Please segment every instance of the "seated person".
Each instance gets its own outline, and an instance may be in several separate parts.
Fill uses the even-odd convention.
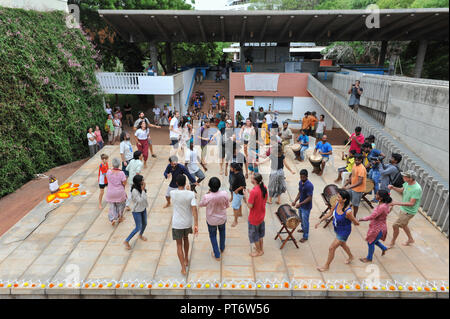
[[[336,180],[333,182],[337,183],[341,181],[343,179],[344,184],[346,179],[351,173],[355,160],[355,158],[356,150],[351,150],[349,155],[346,156],[346,160],[347,164],[345,167],[342,167],[338,168],[338,176]]]
[[[330,159],[330,155],[332,155],[332,148],[331,144],[327,142],[327,136],[323,134],[322,140],[317,144],[315,148],[314,153],[315,154],[318,152],[322,157],[322,161],[321,165],[320,170],[315,169],[314,168],[313,173],[317,173],[320,177],[322,175],[326,164],[329,160]]]

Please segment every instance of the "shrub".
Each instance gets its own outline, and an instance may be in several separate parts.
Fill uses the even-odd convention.
[[[31,179],[34,174],[44,172],[54,167],[84,158],[89,155],[86,135],[88,127],[98,125],[103,128],[106,119],[102,99],[95,75],[96,65],[100,57],[98,53],[80,29],[66,27],[65,14],[61,12],[53,12],[47,13],[0,7],[0,187],[0,197],[12,192]]]

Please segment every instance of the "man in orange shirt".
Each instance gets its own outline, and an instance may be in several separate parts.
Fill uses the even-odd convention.
[[[316,123],[317,125],[318,119],[316,115],[316,112],[312,112],[310,116],[309,115],[310,121],[310,136],[311,136],[315,137]]]
[[[344,187],[345,190],[349,190],[351,197],[351,203],[353,207],[353,212],[355,217],[356,217],[361,199],[366,189],[367,172],[365,167],[362,164],[363,158],[361,154],[357,154],[355,157],[355,163],[352,170],[350,177],[346,183]]]
[[[308,135],[310,127],[310,112],[306,112],[302,120],[302,130]]]

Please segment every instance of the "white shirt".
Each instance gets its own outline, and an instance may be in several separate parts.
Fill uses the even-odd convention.
[[[126,161],[131,160],[133,157],[133,151],[132,146],[129,140],[127,141],[126,142],[125,140],[120,143],[120,154],[124,154],[124,157]]]
[[[172,130],[170,130],[170,139],[179,139],[179,135],[181,135],[177,132],[178,130],[178,120],[175,116],[174,118],[172,118],[170,122],[170,126],[172,126]]]
[[[95,145],[97,144],[96,139],[96,138],[95,134],[91,133],[87,133],[88,145],[90,146]],[[94,138],[94,140],[90,140],[90,138]]]
[[[53,192],[57,191],[59,187],[58,182],[57,180],[53,181],[55,182],[49,183],[49,188],[51,192]]]
[[[191,209],[192,206],[197,206],[194,192],[186,190],[171,190],[170,195],[173,205],[172,228],[177,229],[185,229],[189,228],[193,226],[193,217]]]
[[[193,174],[197,172],[200,169],[198,165],[199,164],[198,159],[198,155],[195,149],[191,151],[189,148],[185,153],[185,161],[188,162],[189,162],[187,166],[189,173]]]
[[[266,114],[265,116],[267,124],[269,125],[272,124],[272,119],[270,114]]]
[[[161,111],[160,108],[153,108],[153,111],[155,115],[159,115]]]
[[[105,111],[106,113],[112,115],[112,109],[110,108],[106,108]]]
[[[324,134],[322,133],[324,133],[324,129],[326,125],[326,122],[324,121],[320,121],[318,122],[317,123],[317,128],[316,133]]]
[[[146,140],[148,138],[149,130],[150,129],[146,129],[145,131],[139,128],[139,129],[136,130],[135,135],[139,140]]]

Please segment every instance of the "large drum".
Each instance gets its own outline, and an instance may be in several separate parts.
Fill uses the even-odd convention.
[[[364,194],[368,194],[372,192],[374,188],[375,185],[373,180],[368,178],[366,180],[366,189],[364,193]]]
[[[314,168],[316,170],[320,171],[321,169],[321,165],[323,158],[320,154],[311,154],[313,155],[309,156],[309,160],[312,165]]]
[[[286,204],[284,204],[279,207],[276,213],[282,224],[286,226],[287,228],[294,229],[299,225],[301,221],[295,210],[290,205]]]
[[[299,144],[294,144],[292,147],[292,151],[294,152],[295,158],[295,159],[300,160],[300,155],[301,145]]]
[[[329,205],[333,210],[336,205],[338,198],[338,186],[334,184],[330,184],[324,187],[322,195],[327,205]]]

